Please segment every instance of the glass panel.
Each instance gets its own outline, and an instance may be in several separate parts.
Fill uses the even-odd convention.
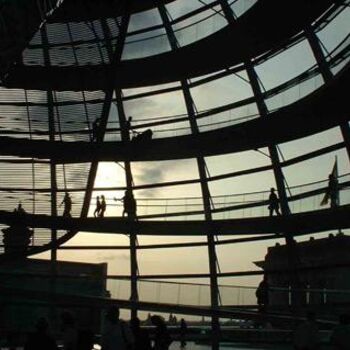
[[[236,17],[240,17],[243,14],[254,5],[257,1],[258,0],[246,0],[230,1],[226,0],[230,3],[232,3],[231,6],[232,9]]]
[[[265,89],[268,90],[292,79],[316,64],[316,62],[307,40],[304,40],[273,57],[256,66],[255,69]]]
[[[180,46],[181,47],[197,41],[212,34],[217,31],[223,27],[227,26],[227,21],[222,14],[221,6],[216,6],[212,9],[209,9],[173,25],[173,29]]]
[[[145,57],[157,54],[168,51],[171,49],[167,35],[165,29],[161,28],[156,30],[149,31],[145,33],[134,35],[127,38],[126,43],[123,50],[122,59],[124,60]]]
[[[289,159],[323,148],[342,141],[343,139],[339,128],[335,126],[335,128],[303,138],[284,143],[279,144],[279,147],[283,154],[285,159]]]
[[[268,150],[264,148],[255,151],[237,152],[239,153],[221,155],[208,157],[205,158],[208,169],[211,176],[214,176],[227,173],[232,172],[240,171],[246,169],[251,169],[252,165],[256,168],[262,166],[270,165],[271,162],[268,154]]]
[[[146,11],[145,11],[138,13],[131,14],[128,30],[128,32],[131,32],[147,28],[153,26],[162,24],[162,22],[158,9],[156,8],[157,9],[153,9]]]
[[[334,49],[349,33],[350,12],[350,8],[346,7],[337,17],[330,22],[323,28],[317,32],[317,35],[322,43],[322,44],[326,50],[326,55]]]
[[[293,103],[298,101],[304,97],[310,94],[316,90],[324,84],[324,81],[320,73],[318,75],[292,86],[285,90],[283,90],[277,94],[267,98],[265,101],[267,107],[270,112],[272,112]]]
[[[168,4],[166,4],[166,7],[172,19],[176,19],[181,16],[187,14],[192,11],[197,9],[203,7],[203,3],[199,1],[178,0],[174,1],[173,1]],[[206,1],[206,3],[210,3],[214,1],[215,0],[209,0],[211,1]]]
[[[252,90],[245,71],[242,71],[235,75],[228,76],[197,86],[191,89],[192,96],[198,109],[200,110],[204,110],[238,101],[253,96]]]

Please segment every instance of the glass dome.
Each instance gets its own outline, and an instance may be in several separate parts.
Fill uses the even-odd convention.
[[[23,33],[21,41],[12,37],[5,43],[9,49],[2,57],[0,99],[1,107],[0,206],[3,229],[15,221],[12,211],[20,202],[28,215],[28,224],[35,229],[25,254],[47,257],[55,251],[59,260],[109,262],[109,275],[130,279],[116,287],[116,280],[110,280],[110,290],[115,298],[164,303],[217,306],[235,304],[225,285],[255,286],[262,275],[254,267],[253,261],[262,260],[271,241],[282,243],[293,238],[301,240],[311,233],[323,235],[339,228],[334,219],[327,223],[319,217],[330,214],[328,206],[321,205],[328,182],[328,177],[336,163],[339,188],[339,206],[346,208],[349,203],[349,108],[343,93],[348,86],[350,1],[320,1],[310,4],[304,1],[210,0],[147,1],[141,6],[124,1],[114,1],[112,7],[77,0],[53,2],[51,7],[43,9],[40,1],[29,3],[40,15],[21,29],[32,28],[30,39]],[[279,227],[268,214],[270,188],[275,188],[279,199],[283,221]],[[125,204],[122,199],[126,190],[132,191],[137,203],[137,215],[123,215]],[[96,197],[106,197],[105,218],[94,219]],[[63,214],[65,192],[72,198],[71,217],[56,221]],[[176,285],[146,282],[145,279],[178,281]],[[195,290],[200,283],[206,286],[201,296]],[[29,9],[17,6],[19,18]],[[3,253],[0,257],[5,260],[13,258]],[[305,220],[311,220],[313,225],[303,226]],[[344,218],[341,229],[349,227]],[[181,285],[182,294],[174,292]],[[184,278],[192,282],[179,284]],[[155,296],[155,289],[164,288]]]

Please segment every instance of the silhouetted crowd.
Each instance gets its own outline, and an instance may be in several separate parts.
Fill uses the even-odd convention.
[[[74,318],[70,312],[66,311],[61,314],[60,319],[61,323],[59,341],[50,333],[48,320],[42,317],[38,319],[35,325],[35,330],[27,336],[24,346],[24,350],[58,350],[58,344],[61,344],[63,350],[92,350],[97,342],[101,344],[101,350],[168,350],[172,340],[164,320],[160,315],[151,315],[149,319],[154,328],[152,340],[147,329],[141,328],[140,321],[137,317],[133,318],[128,322],[124,321],[119,318],[119,307],[113,306],[106,311],[103,323],[101,335],[100,339],[96,339],[93,331],[88,328],[78,328]]]
[[[139,318],[135,317],[128,322],[120,319],[119,314],[119,307],[113,306],[106,311],[102,328],[101,336],[97,339],[94,333],[89,327],[83,328],[78,328],[74,318],[70,312],[66,311],[62,313],[60,319],[61,325],[60,329],[61,333],[58,337],[59,341],[50,333],[48,320],[42,317],[37,320],[34,331],[27,335],[23,350],[58,350],[58,348],[65,350],[90,350],[94,349],[94,344],[99,343],[102,350],[168,350],[173,340],[162,317],[158,315],[149,315],[148,321],[154,326],[151,337],[147,328],[141,327]],[[314,312],[308,312],[304,321],[300,321],[294,330],[292,340],[294,350],[317,350],[321,348],[320,334],[316,318]],[[347,313],[339,316],[339,323],[331,330],[327,349],[340,350],[349,350],[350,338],[350,317]],[[181,319],[179,323],[179,347],[183,349],[186,345],[186,337],[188,330],[185,320]],[[9,350],[13,350],[17,347],[7,343],[6,346]]]

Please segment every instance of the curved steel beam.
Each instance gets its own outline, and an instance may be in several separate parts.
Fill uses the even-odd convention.
[[[181,314],[187,315],[206,316],[211,316],[216,315],[223,318],[238,319],[252,319],[261,320],[261,313],[257,311],[248,311],[243,308],[233,308],[229,306],[214,308],[207,306],[173,304],[169,303],[161,303],[141,301],[134,301],[85,295],[83,293],[79,294],[55,293],[55,301],[56,305],[77,307],[107,307],[117,305],[123,309],[129,309],[136,308],[141,311],[145,311]],[[34,304],[36,300],[42,302],[52,300],[52,294],[46,291],[35,289],[23,289],[0,286],[0,291],[2,296],[15,296],[30,299]],[[303,318],[288,314],[282,314],[264,313],[264,320],[285,320],[290,321],[301,320]],[[316,322],[334,325],[335,321],[321,320]],[[208,340],[211,340],[211,333]]]
[[[47,23],[55,23],[78,22],[91,21],[103,18],[110,18],[117,17],[123,14],[120,9],[120,0],[101,1],[91,0],[70,0],[64,2],[60,8],[51,16],[48,19]],[[129,13],[135,13],[149,10],[156,7],[160,1],[165,4],[175,1],[173,0],[144,0],[140,1],[130,1]]]
[[[213,234],[221,236],[226,235],[250,235],[285,232],[295,233],[310,233],[324,231],[332,229],[345,229],[350,227],[350,217],[349,213],[350,205],[346,205],[333,209],[327,209],[288,215],[289,216],[259,217],[238,219],[214,220],[210,223],[198,220],[178,221],[145,221],[131,222],[124,218],[118,217],[94,218],[80,218],[52,217],[45,215],[37,215],[29,214],[19,217],[18,214],[12,212],[0,211],[0,222],[9,225],[18,223],[19,221],[29,227],[42,228],[52,228],[70,231],[79,231],[104,233],[127,234],[130,232],[136,232],[140,235],[169,236],[192,236]]]
[[[120,88],[127,88],[166,83],[187,78],[191,78],[217,71],[242,62],[248,58],[254,58],[269,50],[275,49],[285,44],[289,38],[301,31],[308,24],[314,21],[336,1],[332,0],[321,0],[309,2],[302,0],[281,1],[277,0],[260,1],[239,18],[234,23],[203,39],[172,52],[167,52],[149,57],[122,61],[116,74],[115,84]],[[48,67],[15,65],[4,82],[5,86],[13,88],[68,90],[104,90],[106,81],[115,70],[107,65],[103,65],[76,67]]]
[[[107,142],[97,147],[96,143],[80,142],[51,142],[43,140],[33,140],[4,137],[0,137],[0,155],[7,155],[46,159],[55,159],[56,163],[83,162],[88,162],[97,157],[100,161],[146,161],[180,159],[195,157],[199,155],[207,156],[237,152],[265,147],[269,144],[277,144],[308,136],[328,129],[337,125],[342,121],[350,119],[349,105],[343,94],[348,89],[350,81],[350,73],[348,68],[329,84],[325,85],[313,93],[290,105],[272,113],[266,119],[259,118],[241,124],[212,131],[204,132],[197,135],[189,135],[157,139],[143,143],[132,142],[128,143],[118,142]]]

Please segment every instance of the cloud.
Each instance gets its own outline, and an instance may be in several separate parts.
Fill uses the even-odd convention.
[[[157,103],[150,98],[139,98],[130,102],[130,101],[125,102],[124,105],[125,110],[125,114],[133,117],[133,122],[137,121],[139,115],[142,119],[142,117],[147,116],[154,116],[152,113],[153,109],[157,107]],[[128,89],[128,93],[135,93],[139,92],[139,89]]]
[[[141,184],[160,183],[165,181],[165,174],[173,165],[168,166],[164,166],[160,167],[160,166],[153,167],[150,165],[146,165],[148,166],[143,166],[139,168],[135,176],[135,184]],[[155,197],[161,189],[156,188],[151,191],[145,190],[141,190],[137,193],[139,197],[145,196],[146,197]]]
[[[115,261],[121,261],[126,262],[124,261],[129,261],[129,254],[125,253],[116,253],[112,252],[110,253],[104,253],[98,252],[97,254],[96,252],[96,256],[99,260],[108,261],[106,262]]]

